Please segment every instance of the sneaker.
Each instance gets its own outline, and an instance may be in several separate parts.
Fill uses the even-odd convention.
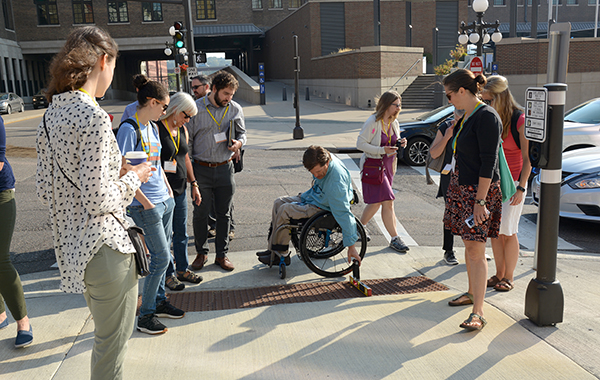
[[[491,261],[492,259],[492,257],[488,254],[486,252],[485,257],[487,261]]]
[[[167,277],[165,281],[165,285],[171,290],[174,291],[178,291],[182,290],[186,287],[185,286],[175,275],[170,275],[172,276]]]
[[[235,232],[234,230],[230,230],[228,236],[229,234],[229,239],[231,240],[235,238]]]
[[[156,308],[155,313],[156,317],[162,318],[179,319],[184,317],[185,313],[184,311],[173,306],[167,301],[162,301]]]
[[[397,237],[392,239],[389,246],[393,249],[399,252],[404,253],[408,251],[409,247],[404,243],[400,237]]]
[[[446,263],[447,264],[452,266],[456,265],[460,264],[459,263],[455,256],[455,252],[453,251],[445,251],[444,256],[444,260]]]
[[[212,228],[208,230],[208,237],[215,237],[216,235],[216,230]]]
[[[154,314],[150,314],[148,315],[138,317],[137,327],[138,331],[153,335],[165,333],[168,330],[166,326],[159,322]]]
[[[30,329],[28,330],[19,330],[17,334],[17,336],[15,340],[15,348],[20,348],[25,347],[29,345],[33,342],[33,337],[31,323],[30,325]]]

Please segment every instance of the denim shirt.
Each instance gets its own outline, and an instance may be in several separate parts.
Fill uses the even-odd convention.
[[[355,218],[350,209],[350,202],[353,197],[353,192],[350,174],[348,170],[338,158],[332,156],[326,175],[321,180],[313,176],[313,185],[309,190],[301,194],[301,202],[314,205],[324,210],[331,211],[335,219],[342,229],[344,246],[351,246],[358,240],[358,236]]]

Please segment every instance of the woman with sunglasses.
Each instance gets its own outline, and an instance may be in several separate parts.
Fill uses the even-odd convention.
[[[170,99],[167,89],[160,83],[149,79],[143,75],[137,75],[134,79],[135,86],[138,90],[137,97],[139,104],[135,115],[121,124],[117,134],[117,141],[123,157],[123,164],[127,163],[125,157],[128,152],[135,151],[145,152],[148,161],[156,171],[147,183],[143,184],[137,192],[133,201],[127,208],[128,214],[138,226],[144,229],[146,244],[151,256],[150,265],[150,273],[144,280],[142,299],[137,326],[138,331],[150,334],[162,334],[168,329],[156,318],[160,317],[177,319],[183,317],[185,313],[168,302],[165,295],[165,274],[171,257],[170,250],[174,205],[173,194],[161,165],[161,144],[158,129],[154,122],[164,114],[168,107]]]
[[[492,287],[497,291],[509,291],[513,289],[514,273],[519,258],[518,226],[525,199],[531,166],[528,153],[529,149],[528,141],[525,137],[524,132],[525,115],[522,108],[515,100],[508,86],[508,82],[505,77],[497,75],[489,77],[481,95],[482,100],[493,107],[498,113],[502,121],[502,148],[512,175],[517,191],[510,199],[502,203],[502,219],[498,238],[493,238],[491,242],[496,268],[496,274],[487,280],[487,287]]]
[[[395,91],[388,91],[381,95],[376,107],[376,112],[367,119],[362,128],[357,140],[357,148],[364,152],[360,162],[361,170],[368,160],[375,160],[377,166],[380,161],[384,169],[383,183],[376,185],[362,182],[363,195],[366,206],[361,217],[361,224],[366,225],[380,208],[384,225],[391,237],[390,247],[398,252],[405,253],[410,249],[397,234],[396,221],[394,206],[395,197],[392,189],[393,179],[397,165],[397,141],[402,147],[406,147],[406,138],[401,138],[399,124],[397,118],[401,109],[401,96]]]
[[[165,285],[172,290],[182,290],[186,286],[180,281],[185,281],[197,284],[202,281],[202,277],[189,270],[188,251],[187,218],[188,214],[187,209],[186,189],[188,181],[191,185],[191,195],[195,205],[200,205],[201,199],[198,185],[195,179],[191,161],[188,152],[188,131],[184,124],[197,114],[197,107],[191,95],[182,92],[178,92],[170,98],[169,106],[158,122],[159,133],[162,147],[161,154],[161,160],[162,166],[174,195],[175,206],[173,216],[173,251],[175,263],[173,261],[173,256],[170,256],[169,264],[167,268]],[[175,264],[177,271],[175,276]]]
[[[467,269],[469,290],[449,302],[450,306],[473,305],[472,314],[459,326],[471,331],[482,329],[487,323],[483,316],[483,307],[488,269],[485,254],[485,245],[488,237],[493,238],[498,237],[502,208],[502,198],[499,173],[498,157],[502,124],[496,111],[479,100],[478,95],[487,80],[481,75],[476,76],[470,70],[458,69],[444,78],[443,83],[446,95],[455,108],[465,110],[465,114],[454,127],[453,136],[449,141],[452,147],[451,178],[447,192],[444,219],[445,228],[450,229],[454,235],[461,235],[465,248],[465,260]]]

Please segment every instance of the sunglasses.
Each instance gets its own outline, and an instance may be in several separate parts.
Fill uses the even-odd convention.
[[[491,104],[493,101],[493,99],[483,99],[482,97],[481,101],[487,105],[491,105]]]
[[[190,120],[191,118],[191,116],[189,115],[184,111],[181,112],[184,114],[185,119],[186,119]]]
[[[162,104],[163,108],[163,111],[166,111],[168,107],[168,104],[166,104],[157,99],[155,99],[158,103]]]
[[[453,92],[453,91],[449,93],[446,93],[445,96],[447,97],[448,101],[451,101],[451,95]]]

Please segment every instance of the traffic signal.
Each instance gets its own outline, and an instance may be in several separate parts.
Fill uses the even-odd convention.
[[[175,22],[174,25],[175,32],[173,36],[174,40],[174,44],[176,48],[180,49],[183,48],[185,44],[184,39],[184,34],[182,30],[183,26],[182,22]]]

